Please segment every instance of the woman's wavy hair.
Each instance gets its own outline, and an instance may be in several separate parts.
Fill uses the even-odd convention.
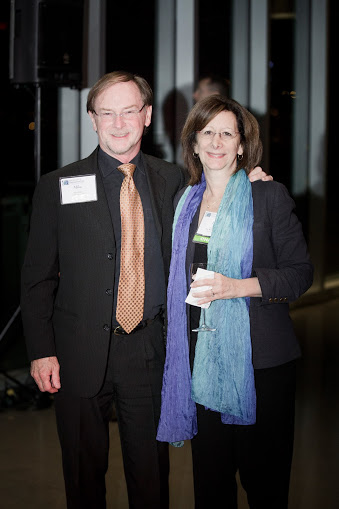
[[[201,131],[215,116],[224,111],[230,111],[235,115],[241,143],[243,148],[243,158],[237,162],[237,171],[244,167],[247,174],[260,163],[262,156],[262,143],[260,139],[260,131],[258,122],[250,112],[235,100],[218,95],[212,95],[197,102],[188,115],[181,135],[181,139],[183,150],[183,160],[190,176],[189,185],[194,185],[200,182],[203,168],[199,158],[194,156],[194,148],[197,141],[197,131]]]

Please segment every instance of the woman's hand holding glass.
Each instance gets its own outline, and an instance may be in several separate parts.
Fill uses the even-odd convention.
[[[192,292],[192,295],[197,298],[197,297],[201,297],[197,303],[199,305],[203,304],[219,299],[226,299],[235,298],[239,296],[237,290],[237,284],[238,280],[231,278],[229,278],[219,273],[215,272],[213,279],[201,279],[197,281],[194,281],[191,285],[192,290],[196,290],[196,292]],[[210,289],[200,292],[199,287],[209,286]]]
[[[202,270],[207,271],[207,263],[191,263],[190,268],[191,279],[193,282],[196,278],[197,280],[202,276],[198,273]],[[201,306],[201,318],[202,320],[201,325],[196,328],[192,329],[193,332],[212,332],[216,330],[213,326],[210,326],[205,323],[205,307],[209,306]],[[203,280],[211,281],[214,276],[214,272],[209,272],[209,278]],[[195,305],[200,305],[190,300],[190,295],[186,298],[186,302]],[[208,289],[211,286],[206,285]],[[207,302],[210,303],[210,301]]]
[[[219,273],[215,272],[213,279],[202,279],[198,281],[194,281],[191,285],[192,290],[196,289],[196,292],[192,292],[194,297],[201,297],[197,303],[200,305],[219,299],[228,299],[246,297],[261,297],[262,295],[261,289],[257,278],[240,279],[230,278]],[[209,285],[210,289],[199,293],[199,287],[205,286]]]

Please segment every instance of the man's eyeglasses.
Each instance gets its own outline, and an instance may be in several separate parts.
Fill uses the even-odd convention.
[[[231,129],[225,129],[224,131],[220,132],[214,132],[213,130],[209,129],[204,129],[206,130],[197,131],[197,133],[202,137],[200,138],[205,139],[210,141],[214,138],[217,133],[223,141],[227,141],[232,139],[236,137],[236,135],[240,133]]]
[[[128,110],[119,114],[114,113],[116,112],[110,111],[99,111],[98,113],[94,110],[92,110],[94,114],[104,120],[109,120],[111,121],[117,117],[121,117],[125,120],[133,120],[137,118],[138,114],[142,111],[145,106],[145,104],[138,110]]]

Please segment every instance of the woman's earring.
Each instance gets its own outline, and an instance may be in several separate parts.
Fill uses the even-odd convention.
[[[195,158],[199,158],[199,154],[194,152],[193,153],[193,157]]]
[[[243,159],[243,154],[237,154],[237,158],[239,162],[240,161]]]

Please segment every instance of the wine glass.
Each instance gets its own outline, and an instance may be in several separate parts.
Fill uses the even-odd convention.
[[[194,332],[215,331],[216,329],[217,328],[209,327],[205,322],[205,308],[201,306],[201,312],[202,324],[196,328],[191,330]],[[192,263],[190,266],[191,277],[192,281],[194,281],[194,277],[197,272],[198,268],[205,269],[207,269],[207,263]]]

